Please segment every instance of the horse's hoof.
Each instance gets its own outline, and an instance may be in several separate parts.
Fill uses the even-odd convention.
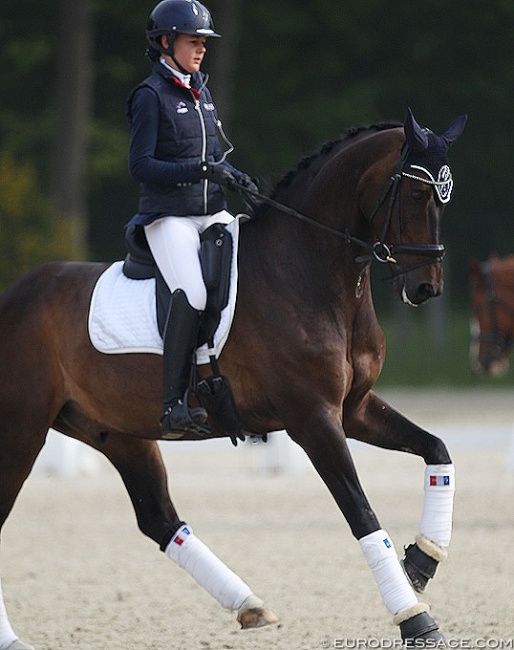
[[[405,547],[405,556],[401,562],[404,572],[415,591],[421,593],[424,591],[430,579],[434,577],[439,562],[422,551],[416,543]]]
[[[428,612],[422,612],[400,623],[401,638],[406,648],[417,648],[430,647],[445,648],[446,644],[443,636],[440,632],[437,624]]]
[[[270,610],[260,607],[247,609],[239,613],[237,619],[240,624],[242,629],[246,629],[257,628],[276,623],[279,621],[278,617]]]
[[[32,646],[24,643],[18,640],[16,640],[9,646],[8,646],[6,650],[35,650]]]

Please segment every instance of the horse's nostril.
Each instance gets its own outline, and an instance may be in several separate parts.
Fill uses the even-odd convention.
[[[423,283],[419,285],[417,292],[417,296],[420,300],[424,302],[436,296],[440,293],[439,289],[431,283]]]

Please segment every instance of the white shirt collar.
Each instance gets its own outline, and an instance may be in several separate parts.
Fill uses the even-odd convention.
[[[191,87],[191,74],[184,74],[167,64],[162,56],[160,59],[161,64],[165,66],[169,70],[177,77],[182,84],[189,88]]]

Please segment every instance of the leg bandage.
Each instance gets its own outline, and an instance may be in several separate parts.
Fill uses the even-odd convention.
[[[8,648],[17,638],[9,622],[6,611],[3,598],[1,583],[0,584],[0,649]]]
[[[455,487],[455,471],[452,463],[442,465],[427,465],[425,469],[424,494],[424,500],[419,532],[426,538],[440,547],[447,547],[451,541],[453,506]]]
[[[230,610],[239,610],[244,603],[254,607],[263,603],[253,595],[250,587],[231,570],[202,542],[196,537],[189,526],[183,525],[174,535],[165,550],[165,554],[185,570],[224,607]]]
[[[359,544],[376,581],[385,605],[391,614],[395,615],[418,604],[418,601],[402,569],[396,554],[394,546],[386,531],[381,529],[359,539]]]

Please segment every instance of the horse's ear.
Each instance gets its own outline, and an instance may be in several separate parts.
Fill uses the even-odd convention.
[[[462,133],[464,129],[467,119],[468,115],[462,115],[453,122],[445,133],[442,137],[446,143],[449,148],[458,138]]]
[[[428,138],[426,134],[416,121],[410,108],[408,108],[404,123],[404,126],[406,141],[411,151],[415,152],[425,151],[428,147]]]

